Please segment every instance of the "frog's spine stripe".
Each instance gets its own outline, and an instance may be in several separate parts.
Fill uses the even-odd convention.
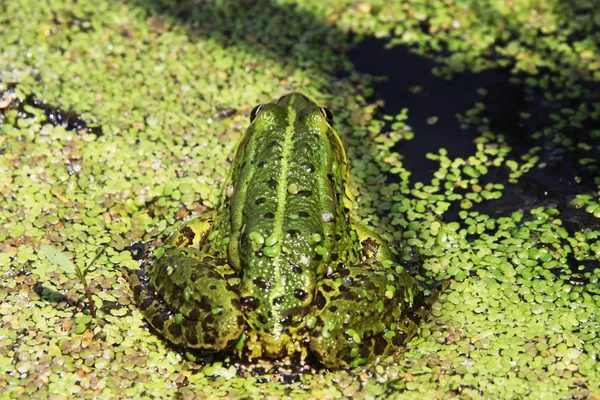
[[[283,225],[286,207],[288,180],[291,153],[293,148],[293,139],[295,132],[296,113],[293,107],[294,97],[292,97],[288,105],[288,123],[285,131],[285,135],[282,150],[282,155],[280,173],[276,190],[277,198],[277,211],[273,223],[273,235],[277,239],[277,243],[283,243]],[[281,282],[281,253],[274,258],[272,263],[273,271],[272,270],[274,282]],[[285,285],[275,285],[276,288],[269,293],[269,300],[272,305],[275,298],[285,295]],[[279,328],[282,327],[278,322]]]

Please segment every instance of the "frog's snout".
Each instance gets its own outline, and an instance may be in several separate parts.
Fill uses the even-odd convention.
[[[276,104],[282,107],[287,107],[291,105],[294,109],[300,110],[310,105],[316,104],[313,101],[303,94],[298,92],[293,92],[280,97]]]

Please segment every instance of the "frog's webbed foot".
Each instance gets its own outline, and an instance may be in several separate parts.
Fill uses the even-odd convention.
[[[310,348],[314,355],[327,367],[345,367],[369,363],[380,357],[389,355],[403,346],[408,339],[415,334],[421,321],[427,318],[432,304],[434,300],[424,296],[417,284],[400,266],[385,267],[380,262],[369,265],[363,264],[346,268],[324,278],[321,285],[317,289],[315,303],[318,308],[317,321],[311,331]]]
[[[237,275],[223,260],[209,256],[194,248],[169,249],[163,257],[153,263],[148,274],[150,279],[141,274],[131,273],[129,277],[135,300],[147,321],[160,333],[174,344],[209,352],[221,351],[229,347],[237,341],[246,326],[240,308],[239,296],[235,288],[235,283],[229,281],[237,279]]]

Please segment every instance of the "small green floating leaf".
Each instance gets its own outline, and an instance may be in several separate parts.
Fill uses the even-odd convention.
[[[75,267],[73,263],[69,257],[64,253],[50,245],[42,245],[41,250],[50,262],[58,267],[62,270],[67,274],[74,275],[75,273]]]
[[[355,343],[360,344],[361,342],[361,338],[359,334],[353,329],[348,329],[347,333],[352,339]]]
[[[356,367],[361,366],[367,364],[368,360],[369,359],[363,358],[356,358],[352,363],[353,366]]]
[[[242,334],[239,339],[235,346],[236,349],[239,350],[243,349],[244,344],[246,339],[247,339],[247,335],[246,334]]]
[[[75,330],[74,333],[78,335],[82,334],[86,331],[87,327],[87,324],[81,323],[77,325]]]
[[[263,248],[263,253],[266,257],[273,258],[279,255],[281,251],[281,246],[280,244],[276,244],[274,245]]]
[[[176,313],[173,318],[173,322],[178,325],[182,322],[183,318],[183,315],[180,313]]]

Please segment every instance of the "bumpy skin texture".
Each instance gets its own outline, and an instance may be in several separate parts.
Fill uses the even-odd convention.
[[[173,343],[208,352],[217,352],[232,348],[248,359],[282,359],[297,353],[304,357],[309,349],[320,362],[331,368],[363,364],[394,352],[416,331],[420,321],[426,317],[433,298],[424,298],[414,280],[399,266],[390,261],[391,254],[385,243],[366,228],[352,221],[353,198],[349,190],[347,159],[341,140],[333,128],[330,113],[301,94],[292,93],[273,103],[260,106],[253,110],[252,122],[237,148],[219,207],[215,212],[187,222],[172,235],[164,255],[155,261],[146,273],[140,272],[129,276],[136,301],[149,323]]]

